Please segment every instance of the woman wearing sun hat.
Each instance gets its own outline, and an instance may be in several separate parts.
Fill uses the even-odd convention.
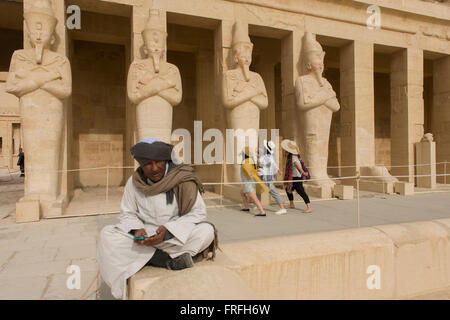
[[[264,148],[260,148],[258,154],[258,174],[266,184],[269,189],[269,193],[276,201],[280,208],[275,214],[280,215],[288,213],[284,206],[282,197],[277,190],[273,182],[276,176],[280,171],[273,156],[276,146],[274,142],[265,140],[263,141]]]
[[[290,181],[295,180],[295,182],[289,182],[285,183],[287,196],[290,202],[290,208],[295,208],[293,200],[293,195],[292,190],[294,190],[301,196],[305,203],[308,208],[302,212],[307,213],[311,213],[312,211],[311,207],[310,200],[303,187],[303,179],[307,179],[309,177],[309,173],[301,159],[299,149],[297,145],[294,141],[288,139],[284,139],[281,144],[282,149],[286,151],[287,155],[285,175],[284,180]]]
[[[243,152],[244,158],[241,167],[241,178],[244,183],[243,189],[240,193],[244,204],[244,208],[240,211],[249,211],[247,195],[255,204],[261,213],[254,215],[257,217],[266,216],[265,212],[256,194],[260,194],[269,191],[268,187],[263,183],[249,183],[252,182],[263,182],[257,174],[257,170],[250,151],[249,147],[245,147]]]

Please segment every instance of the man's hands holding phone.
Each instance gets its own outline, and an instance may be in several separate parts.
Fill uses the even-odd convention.
[[[147,237],[147,238],[143,240],[133,240],[140,245],[153,246],[157,245],[163,242],[166,234],[167,230],[164,226],[159,226],[157,230],[156,231],[156,235],[149,237],[148,236],[146,231],[144,228],[136,230],[134,233],[135,238],[136,237],[140,237],[142,236]]]

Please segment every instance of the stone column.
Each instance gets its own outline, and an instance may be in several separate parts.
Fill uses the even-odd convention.
[[[392,167],[391,172],[393,176],[409,176],[398,180],[414,183],[414,143],[419,142],[423,136],[424,113],[423,90],[423,50],[409,48],[393,54],[391,60],[391,70],[390,72],[391,80],[391,163]],[[405,165],[405,167],[395,167]]]
[[[437,163],[446,161],[450,162],[450,56],[438,59],[433,62],[433,108],[432,131],[434,135],[436,143],[436,159]],[[450,173],[450,164],[446,164],[446,170],[444,170],[444,164],[437,165],[437,174]],[[437,178],[438,183],[450,182],[450,176],[444,177],[443,176]]]
[[[215,95],[215,125],[222,133],[225,140],[226,134],[226,115],[225,110],[222,105],[222,77],[224,72],[227,71],[232,62],[231,54],[232,30],[234,21],[228,20],[223,20],[214,31],[214,69],[215,87],[214,91]],[[223,159],[223,163],[220,167],[220,182],[226,182],[226,167],[225,163],[226,159],[226,144],[224,140]],[[224,194],[223,185],[214,186],[214,192],[220,194]]]
[[[229,66],[232,65],[231,49],[232,37],[232,30],[234,21],[228,20],[222,20],[218,27],[214,30],[214,66],[215,88],[215,94],[216,116],[215,120],[217,128],[221,129],[225,138],[226,120],[226,115],[225,110],[222,105],[222,76],[224,72],[228,70]]]
[[[143,44],[141,33],[146,24],[150,7],[149,3],[145,3],[140,6],[132,6],[131,27],[131,42],[129,50],[129,62],[127,72],[131,63],[136,59],[143,59],[143,54],[142,50]],[[136,118],[136,111],[134,105],[127,98],[126,113],[126,134],[127,138],[126,147],[128,151],[137,141]],[[138,162],[131,160],[130,166],[138,167]],[[135,170],[131,169],[127,172],[127,176]]]
[[[342,176],[350,176],[355,174],[356,169],[362,166],[373,166],[375,163],[375,141],[374,118],[373,49],[373,44],[360,41],[355,41],[341,48],[340,57],[340,89],[341,107],[340,116],[342,156],[342,166],[355,166],[357,167],[342,168]],[[343,184],[352,184],[351,180],[343,180]]]
[[[56,0],[52,0],[54,8],[55,15],[58,20],[55,32],[59,40],[55,51],[70,58],[69,49],[69,38],[67,34],[66,21],[66,10],[65,1]],[[64,101],[65,106],[64,121],[65,121],[64,125],[62,143],[61,170],[65,170],[72,169],[69,164],[71,163],[70,154],[69,150],[73,150],[71,146],[73,137],[72,134],[72,96]],[[66,172],[61,172],[60,195],[62,199],[62,204],[61,211],[54,213],[57,215],[62,214],[64,209],[67,207],[70,199],[70,195],[73,191],[73,174]],[[52,213],[48,215],[54,215]]]
[[[13,149],[13,133],[12,122],[8,121],[7,124],[7,129],[6,127],[7,135],[5,140],[3,143],[6,150],[7,159],[9,168],[12,169],[14,168],[13,157],[14,150]]]
[[[282,102],[281,120],[282,124],[280,131],[280,136],[284,139],[294,140],[298,143],[299,134],[298,129],[296,104],[295,101],[295,80],[300,76],[299,63],[301,52],[303,32],[298,30],[293,30],[288,36],[282,39],[281,50],[281,56]]]
[[[135,111],[132,104],[129,99],[126,99],[125,122],[126,127],[125,132],[125,141],[124,162],[124,166],[128,167],[132,167],[135,165],[135,161],[130,157],[129,151],[134,144],[135,140],[135,134],[134,136],[135,128]],[[129,67],[132,62],[132,51],[133,31],[131,31],[130,42],[125,45],[126,59],[126,63],[127,73]],[[128,168],[123,171],[125,177],[129,177],[133,174],[134,170],[133,168]]]
[[[220,120],[218,124],[218,128],[221,129],[224,139],[226,138],[227,118],[225,109],[222,105],[222,79],[223,75],[233,63],[232,52],[231,47],[234,21],[230,20],[222,20],[218,27],[216,28],[214,38],[215,46],[214,50],[215,76],[215,95],[216,99],[215,101],[216,107],[219,106],[219,110],[216,109],[218,115],[220,115]],[[221,175],[224,183],[227,179],[227,165],[225,165],[226,157],[226,143],[224,143],[224,163],[221,169]],[[214,188],[216,193],[222,193],[221,185]]]

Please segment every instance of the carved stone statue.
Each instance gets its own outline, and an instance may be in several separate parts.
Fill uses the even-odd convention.
[[[147,55],[146,59],[137,59],[131,65],[129,70],[127,86],[129,99],[136,105],[136,109],[137,139],[140,140],[151,137],[157,138],[165,142],[170,143],[172,128],[172,120],[173,106],[180,104],[182,97],[182,85],[180,73],[176,66],[165,61],[166,45],[166,40],[167,34],[165,31],[160,11],[156,9],[152,9],[146,26],[142,33],[143,40],[145,45],[144,50]]]
[[[222,89],[223,105],[228,111],[228,124],[230,129],[241,129],[245,131],[249,129],[254,129],[258,134],[260,117],[260,110],[268,108],[268,99],[265,86],[261,76],[257,73],[250,71],[250,66],[252,59],[252,55],[253,45],[250,41],[245,25],[236,21],[233,31],[233,37],[232,50],[236,68],[225,72],[223,76]],[[228,175],[228,179],[233,182],[240,181],[239,167],[233,167]],[[238,155],[243,150],[237,150]]]
[[[322,181],[311,181],[310,184],[330,188],[331,191],[335,184],[328,176],[327,170],[329,138],[332,114],[340,109],[335,93],[331,85],[322,75],[324,68],[324,59],[325,53],[320,45],[312,34],[307,32],[304,37],[302,57],[307,73],[297,79],[295,84],[296,104],[299,110],[300,128],[300,137],[301,155],[308,166],[311,175],[311,179],[326,179]]]
[[[26,28],[32,45],[31,49],[18,50],[13,53],[6,87],[6,91],[20,98],[20,112],[23,130],[23,146],[26,154],[25,175],[25,195],[24,200],[39,200],[41,208],[44,212],[58,200],[60,186],[60,163],[62,151],[62,139],[64,124],[64,109],[63,100],[71,95],[72,87],[72,80],[70,63],[66,57],[49,50],[55,39],[54,33],[57,22],[49,0],[36,0],[30,8],[24,14]]]

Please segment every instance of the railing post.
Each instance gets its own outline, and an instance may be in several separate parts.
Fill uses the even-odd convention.
[[[106,168],[106,202],[108,202],[109,198],[109,164]]]
[[[447,164],[447,160],[445,160],[444,165],[444,183],[446,186],[447,182],[447,177],[446,172]]]
[[[359,188],[360,180],[360,172],[358,171],[356,172],[357,178],[356,177],[357,197],[357,226],[359,229],[360,225],[360,197],[359,192],[360,186]]]

